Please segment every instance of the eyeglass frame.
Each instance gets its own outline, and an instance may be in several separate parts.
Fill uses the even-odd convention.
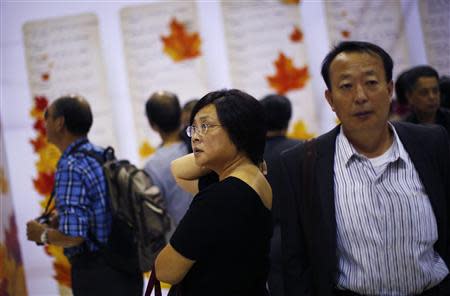
[[[223,125],[215,124],[202,123],[199,127],[192,125],[187,126],[185,131],[188,137],[191,138],[195,134],[193,133],[198,133],[201,135],[205,135],[210,127],[222,126]]]

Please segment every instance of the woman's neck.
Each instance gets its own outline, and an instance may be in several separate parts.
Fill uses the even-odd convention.
[[[252,167],[256,167],[248,158],[242,155],[237,155],[234,159],[225,165],[221,170],[217,171],[220,180],[222,180],[232,175],[238,171],[248,169]]]

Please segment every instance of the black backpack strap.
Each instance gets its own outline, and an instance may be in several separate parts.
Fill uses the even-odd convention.
[[[68,154],[71,154],[78,151],[81,146],[89,142],[87,138],[84,139],[79,142],[69,150]]]
[[[114,149],[110,146],[107,147],[104,151],[102,155],[99,155],[99,154],[92,151],[77,149],[82,145],[77,145],[69,152],[72,153],[80,153],[84,155],[92,158],[96,160],[100,165],[101,166],[108,160],[113,159],[115,158],[114,153]],[[87,236],[91,242],[95,244],[99,249],[100,250],[105,247],[105,244],[102,244],[95,236],[92,232],[90,228],[88,228],[88,231]],[[107,189],[108,187],[108,182],[106,179],[106,175],[104,175],[105,182],[106,186]],[[88,142],[86,140],[84,143]]]
[[[85,155],[95,159],[100,165],[103,165],[106,161],[115,159],[115,155],[114,150],[111,146],[108,146],[104,151],[102,155],[99,154],[94,152],[91,149],[90,151],[86,150],[73,150],[73,153],[81,153]]]

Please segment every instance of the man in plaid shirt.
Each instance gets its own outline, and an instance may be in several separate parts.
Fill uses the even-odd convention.
[[[104,150],[90,143],[87,136],[93,121],[92,113],[88,102],[80,96],[64,96],[54,101],[46,111],[45,117],[48,141],[58,147],[62,154],[57,166],[54,189],[55,204],[58,221],[55,226],[45,224],[32,220],[27,223],[27,235],[29,240],[39,243],[56,245],[64,248],[64,253],[72,264],[72,288],[74,296],[83,295],[142,295],[143,281],[142,274],[137,270],[133,272],[126,272],[113,268],[102,255],[101,249],[107,242],[111,231],[112,217],[110,208],[108,188],[101,165],[93,157],[89,157],[78,151],[90,151],[101,156]]]

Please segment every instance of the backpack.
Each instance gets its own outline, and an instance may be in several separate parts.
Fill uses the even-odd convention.
[[[157,255],[166,243],[165,235],[170,230],[170,219],[166,212],[163,199],[159,188],[153,184],[151,177],[144,171],[138,168],[127,160],[116,160],[113,147],[109,147],[104,150],[103,157],[94,152],[82,150],[77,151],[95,159],[101,164],[104,172],[110,199],[110,206],[112,214],[112,229],[106,246],[100,246],[106,261],[118,269],[131,272],[138,270],[146,272],[151,270]],[[88,235],[94,243],[101,244],[92,235]]]

